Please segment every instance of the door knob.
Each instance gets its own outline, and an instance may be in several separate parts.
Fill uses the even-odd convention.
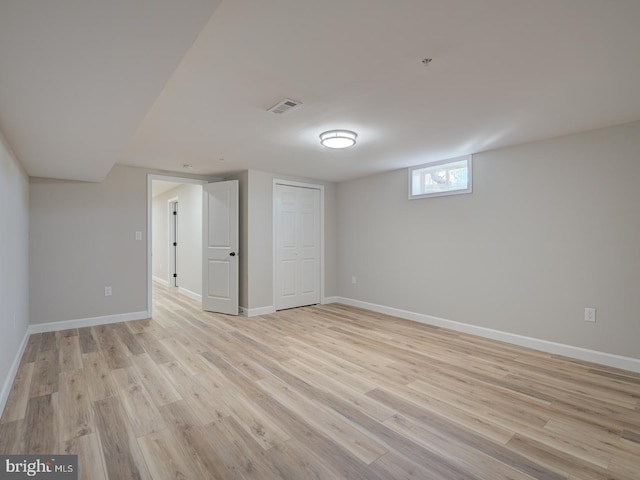
[[[228,254],[232,257],[233,257],[237,254],[235,252],[231,252]]]

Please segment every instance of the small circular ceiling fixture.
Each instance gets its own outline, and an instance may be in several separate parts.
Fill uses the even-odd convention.
[[[338,149],[347,148],[352,146],[356,143],[357,135],[355,132],[347,130],[330,130],[320,134],[320,141],[322,145],[329,148]]]

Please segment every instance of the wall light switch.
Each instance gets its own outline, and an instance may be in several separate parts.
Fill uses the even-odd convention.
[[[112,294],[112,288],[111,286],[108,286],[104,287],[104,293],[105,297],[113,295]]]
[[[141,241],[142,239],[142,232],[140,231],[136,231],[135,234],[135,238],[137,241]]]
[[[587,307],[586,309],[585,307],[584,320],[586,321],[595,323],[596,321],[596,309]]]

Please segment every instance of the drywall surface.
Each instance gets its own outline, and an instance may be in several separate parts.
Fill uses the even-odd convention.
[[[31,324],[98,317],[147,310],[146,298],[147,286],[146,188],[147,174],[145,170],[121,166],[116,166],[102,183],[93,183],[32,179],[30,189],[30,288]],[[111,286],[113,294],[107,298],[104,293],[105,286]],[[142,240],[136,240],[136,231],[142,232]]]
[[[169,284],[169,241],[170,235],[169,228],[168,207],[166,199],[164,195],[159,195],[152,198],[152,276],[166,284]]]
[[[474,193],[408,201],[407,173],[405,169],[338,184],[338,296],[540,339],[640,359],[640,253],[640,123],[634,123],[473,155]],[[584,322],[584,307],[597,308],[597,323]]]
[[[11,386],[7,382],[13,381],[12,368],[19,359],[18,354],[29,324],[29,260],[28,256],[29,234],[29,188],[28,177],[1,133],[0,134],[0,202],[3,220],[1,229],[0,254],[0,263],[2,270],[0,277],[0,347],[0,414],[2,409],[5,394]]]

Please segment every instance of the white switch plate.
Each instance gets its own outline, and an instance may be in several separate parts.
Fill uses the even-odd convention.
[[[105,297],[107,296],[111,296],[112,294],[112,287],[110,286],[106,286],[104,289],[104,293]]]
[[[142,232],[140,231],[136,231],[135,234],[135,239],[138,241],[142,240]]]
[[[584,320],[588,322],[592,322],[595,323],[596,321],[596,309],[594,308],[586,307],[585,309],[584,316]]]

